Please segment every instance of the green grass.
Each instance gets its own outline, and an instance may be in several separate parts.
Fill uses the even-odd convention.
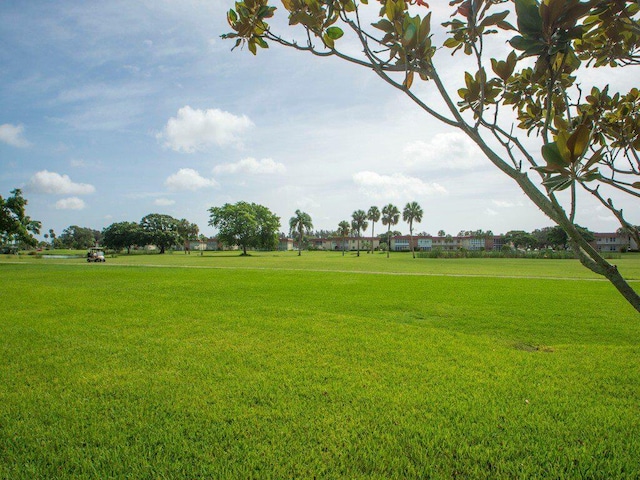
[[[640,474],[640,325],[637,315],[607,282],[592,281],[575,261],[412,259],[407,255],[362,257],[304,253],[301,258],[288,254],[186,256],[182,254],[108,258],[106,265],[89,265],[80,260],[0,259],[2,312],[0,318],[0,478],[501,478],[638,478]],[[640,279],[637,256],[620,259],[620,270]],[[362,271],[409,274],[358,274]]]

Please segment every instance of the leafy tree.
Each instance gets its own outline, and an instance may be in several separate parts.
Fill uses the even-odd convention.
[[[280,219],[276,216],[266,207],[257,204],[240,201],[235,204],[226,204],[221,207],[213,207],[209,209],[210,215],[209,225],[213,226],[218,229],[218,239],[221,243],[231,246],[242,246],[243,255],[247,255],[247,248],[254,248],[273,249],[277,247]]]
[[[197,240],[199,231],[199,227],[195,223],[191,223],[185,219],[180,219],[178,222],[178,235],[184,246],[185,254],[190,254],[190,247],[189,242],[193,240]]]
[[[63,230],[62,234],[58,237],[60,242],[63,247],[73,249],[86,249],[100,243],[102,237],[102,233],[96,230],[90,228],[77,226],[78,225],[72,225]]]
[[[368,211],[367,214],[367,219],[372,222],[372,234],[371,232],[372,239],[375,237],[374,229],[375,225],[375,223],[379,221],[381,213],[377,206],[371,206]],[[373,246],[374,242],[372,240],[371,244],[371,253],[373,253]]]
[[[400,212],[398,208],[392,204],[388,204],[382,208],[382,224],[388,226],[387,237],[387,258],[389,258],[391,246],[391,227],[396,225],[399,221],[400,216]]]
[[[55,248],[56,238],[57,237],[55,232],[53,229],[49,229],[48,236],[48,237],[51,241],[51,248]],[[46,239],[46,234],[45,237]]]
[[[0,244],[15,243],[23,243],[28,246],[32,247],[38,244],[33,235],[39,234],[41,226],[41,222],[33,220],[26,214],[26,206],[29,202],[23,197],[21,189],[15,189],[11,191],[11,195],[5,199],[0,195]]]
[[[566,232],[570,243],[583,265],[608,279],[631,305],[640,311],[640,296],[623,278],[616,267],[607,262],[581,234],[575,224],[579,188],[586,191],[615,216],[640,241],[640,231],[625,218],[619,204],[622,197],[640,198],[640,90],[634,87],[628,92],[613,92],[609,86],[595,85],[584,95],[579,84],[595,67],[632,68],[640,65],[639,5],[637,1],[514,0],[515,9],[504,8],[505,0],[451,0],[452,14],[442,16],[438,36],[432,32],[432,11],[425,1],[381,0],[382,8],[368,5],[368,0],[286,0],[282,2],[291,26],[295,26],[302,36],[286,39],[267,23],[277,10],[265,0],[239,0],[226,16],[233,31],[222,37],[236,39],[236,47],[245,43],[252,54],[272,42],[323,57],[333,56],[369,70],[412,100],[425,114],[466,134],[497,169],[509,176],[543,213]],[[448,48],[468,70],[457,85],[444,83],[438,61]],[[487,58],[492,47],[507,44],[512,48],[504,58]],[[378,15],[380,19],[369,26],[363,19]],[[340,42],[343,36],[360,43],[360,48],[353,48],[353,42]],[[424,87],[412,88],[417,78],[425,83]],[[444,38],[443,48],[434,43],[434,38]]]
[[[143,217],[140,222],[140,226],[143,233],[143,239],[145,243],[154,245],[160,249],[160,254],[164,254],[167,248],[177,244],[180,240],[180,236],[178,230],[179,221],[170,215],[153,213]]]
[[[417,202],[413,201],[414,202],[407,203],[403,211],[403,220],[409,224],[410,236],[410,244],[413,257],[415,259],[415,254],[413,242],[413,221],[420,223],[422,220],[423,214],[423,210]]]
[[[276,250],[278,246],[278,237],[277,233],[281,227],[280,218],[274,214],[266,207],[262,205],[252,203],[252,204],[258,224],[257,237],[257,247],[264,250]]]
[[[126,221],[114,223],[104,228],[102,232],[103,240],[103,244],[108,248],[119,251],[125,248],[127,249],[127,254],[130,254],[130,250],[133,245],[139,245],[144,242],[144,235],[140,225],[134,222],[128,222]]]
[[[559,226],[548,228],[547,233],[547,243],[555,248],[559,248],[566,249],[570,244],[569,239],[565,231]],[[595,239],[595,235],[587,229],[576,224],[577,231],[578,230],[583,238],[587,242],[591,242]]]
[[[535,236],[527,232],[518,230],[519,231],[510,231],[505,234],[505,241],[513,244],[514,248],[535,248],[537,244],[537,240]]]
[[[345,249],[346,239],[349,235],[351,231],[351,226],[349,222],[345,220],[344,220],[339,223],[338,228],[338,234],[342,236],[343,240],[342,247],[342,254],[344,257],[345,253]]]
[[[368,225],[367,218],[367,214],[362,210],[355,210],[352,215],[352,220],[351,224],[352,230],[356,235],[357,239],[357,256],[360,257],[360,240],[361,232],[365,230]]]
[[[444,237],[446,234],[447,233],[443,230],[439,230],[438,233],[438,237]]]
[[[312,220],[310,215],[297,209],[294,216],[290,218],[289,223],[290,229],[290,233],[292,236],[294,232],[298,232],[298,254],[300,257],[301,253],[304,233],[310,234],[309,233],[313,227]]]

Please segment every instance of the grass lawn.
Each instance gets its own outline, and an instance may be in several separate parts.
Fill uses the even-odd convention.
[[[237,254],[117,256],[102,264],[87,264],[83,259],[1,258],[0,367],[0,478],[503,478],[639,478],[640,474],[640,317],[607,282],[602,282],[571,260],[411,259],[409,255],[347,255],[303,252],[302,258],[288,252],[240,258]],[[629,279],[640,279],[640,256],[626,256],[615,262]]]

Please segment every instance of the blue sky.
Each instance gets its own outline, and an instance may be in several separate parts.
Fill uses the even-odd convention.
[[[371,72],[333,59],[320,59],[274,46],[254,57],[245,51],[229,51],[234,44],[219,37],[229,31],[224,14],[233,2],[211,1],[164,1],[54,2],[33,0],[0,2],[0,77],[0,195],[7,196],[13,188],[22,188],[29,202],[28,214],[59,233],[70,224],[100,229],[116,221],[138,221],[148,213],[164,213],[197,223],[205,235],[216,233],[208,225],[208,208],[242,200],[264,204],[281,217],[284,231],[296,208],[309,212],[316,228],[334,229],[356,209],[419,201],[426,215],[415,231],[456,233],[460,230],[482,229],[502,233],[512,229],[531,230],[551,224],[510,181],[488,163],[462,135],[427,117],[400,93],[391,89]],[[617,227],[611,216],[588,200],[578,213],[578,222],[596,231],[614,231]],[[450,78],[461,79],[462,72],[446,51],[441,53],[440,67]],[[626,211],[637,224],[638,205],[630,203]]]

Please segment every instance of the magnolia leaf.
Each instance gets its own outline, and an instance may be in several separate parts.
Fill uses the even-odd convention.
[[[583,170],[587,170],[591,169],[591,167],[602,160],[603,156],[602,151],[603,153],[603,148],[600,149],[594,153],[590,159],[582,168]]]
[[[462,43],[454,38],[448,38],[443,44],[445,47],[450,48],[454,48],[460,45]]]
[[[265,40],[261,37],[253,37],[256,39],[256,43],[262,48],[266,49],[270,47],[269,46]]]
[[[569,187],[573,183],[572,179],[565,177],[561,175],[556,175],[558,176],[551,177],[543,182],[543,185],[545,185],[550,193],[563,190]]]
[[[328,48],[334,49],[334,41],[326,32],[322,37],[323,40],[325,44]]]
[[[558,150],[563,159],[565,164],[569,164],[573,161],[571,152],[568,147],[567,143],[569,136],[568,132],[564,130],[560,130],[555,138],[555,142],[557,145]]]
[[[431,28],[430,24],[431,18],[431,12],[429,12],[422,20],[420,23],[419,35],[420,39],[421,42],[425,40],[430,34]]]
[[[326,32],[327,36],[333,40],[336,40],[342,37],[344,33],[342,29],[338,27],[331,27],[326,30]]]
[[[385,19],[382,19],[376,23],[371,24],[373,27],[381,30],[387,33],[391,32],[395,29],[393,25],[389,20]]]
[[[552,166],[562,168],[568,166],[570,162],[567,162],[559,149],[558,142],[554,142],[543,145],[541,151],[543,157],[547,163],[550,167]]]
[[[404,86],[408,89],[410,89],[412,85],[414,77],[414,73],[413,71],[409,71],[406,76],[405,80],[403,83]]]
[[[487,27],[492,25],[496,25],[500,22],[504,21],[508,15],[510,11],[505,11],[496,13],[484,18],[479,26],[483,27]]]
[[[518,30],[526,36],[531,36],[537,38],[542,38],[542,20],[536,0],[515,0]]]
[[[415,47],[416,39],[416,34],[418,33],[418,29],[413,23],[409,23],[407,26],[403,36],[402,41],[403,46],[410,48]]]
[[[251,38],[248,42],[248,48],[250,52],[254,55],[258,54],[257,53],[257,50],[254,38]]]
[[[574,163],[581,158],[589,144],[590,136],[590,130],[585,124],[581,124],[576,129],[569,137],[567,140],[567,147],[571,155],[571,162]]]

